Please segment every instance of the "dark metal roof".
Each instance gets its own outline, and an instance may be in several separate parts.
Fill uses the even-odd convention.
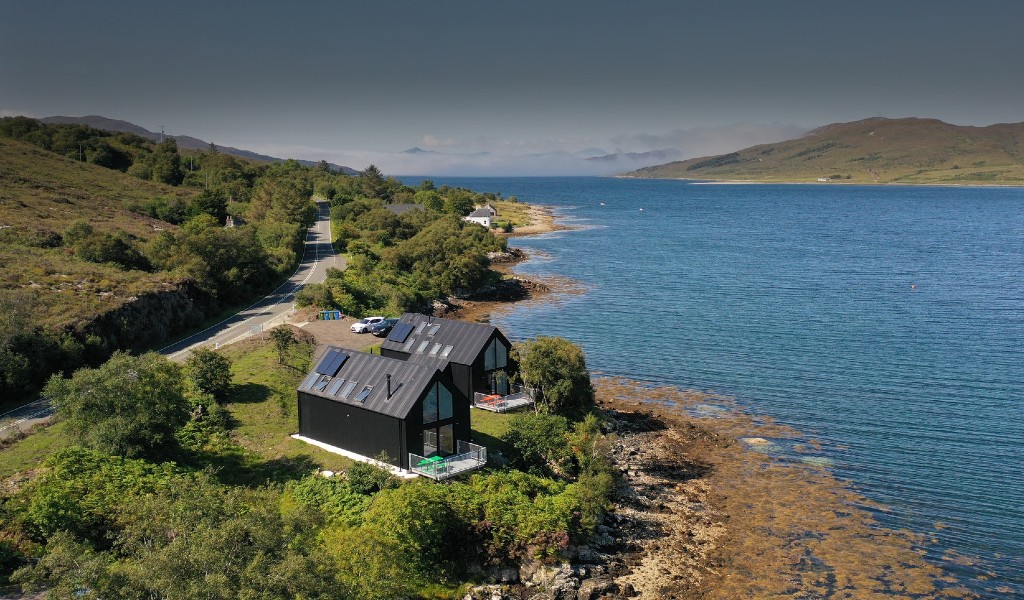
[[[411,324],[413,329],[404,342],[400,343],[389,339],[382,344],[382,348],[409,354],[408,361],[421,364],[434,364],[439,369],[443,370],[449,362],[471,366],[496,331],[503,340],[503,335],[492,325],[445,319],[414,313],[404,313],[398,324]],[[445,349],[450,346],[451,350],[445,356]]]
[[[426,365],[340,348],[327,346],[321,356],[326,359],[333,353],[346,354],[349,358],[343,362],[333,377],[320,373],[313,369],[298,387],[301,392],[329,399],[336,402],[359,407],[398,418],[404,418],[413,407],[438,372],[436,365]],[[364,401],[355,400],[367,385],[372,387]],[[389,400],[387,393],[387,377],[390,373],[392,394]]]
[[[425,208],[423,204],[409,203],[399,203],[395,204],[386,204],[385,207],[396,215],[401,215],[416,210],[424,210]]]
[[[470,213],[468,216],[473,217],[489,217],[493,216],[491,212],[483,208],[479,208]]]

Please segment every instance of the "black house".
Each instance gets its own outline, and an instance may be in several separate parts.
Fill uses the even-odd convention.
[[[474,393],[507,395],[509,391],[508,377],[515,366],[509,363],[510,342],[495,326],[437,318],[415,313],[405,313],[381,347],[381,355],[417,364],[433,366],[450,377],[456,388],[470,400],[474,399]]]
[[[320,359],[298,388],[299,433],[302,438],[334,446],[363,457],[375,458],[384,452],[393,466],[422,473],[416,466],[430,462],[431,471],[423,474],[434,477],[447,467],[443,457],[473,455],[460,463],[459,469],[475,468],[473,460],[486,462],[486,449],[470,445],[470,403],[466,396],[434,365],[422,364],[333,347],[328,347]]]

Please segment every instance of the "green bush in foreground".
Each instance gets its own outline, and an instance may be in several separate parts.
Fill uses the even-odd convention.
[[[197,391],[203,394],[209,394],[219,400],[223,400],[227,395],[231,385],[231,365],[229,360],[221,354],[207,348],[200,348],[193,351],[186,360],[185,367],[185,373],[188,380]]]
[[[58,417],[67,421],[69,430],[80,444],[103,452],[129,457],[156,457],[173,445],[175,432],[188,421],[189,405],[184,396],[180,367],[152,351],[139,357],[118,351],[101,367],[78,369],[69,380],[56,375],[51,378],[42,393],[55,404]]]

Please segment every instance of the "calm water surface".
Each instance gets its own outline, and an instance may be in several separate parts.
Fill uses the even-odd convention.
[[[592,369],[615,375],[732,395],[754,412],[770,415],[824,442],[836,474],[851,481],[860,492],[892,509],[878,515],[885,525],[925,533],[936,539],[928,554],[987,598],[1024,593],[1024,190],[810,185],[710,185],[681,182],[577,178],[435,178],[435,182],[518,196],[519,200],[554,206],[566,220],[584,229],[515,240],[515,244],[539,256],[518,268],[525,274],[557,274],[585,282],[588,292],[556,306],[520,306],[496,322],[515,339],[558,334],[583,345]],[[942,557],[952,552],[980,559],[977,565],[955,565]]]

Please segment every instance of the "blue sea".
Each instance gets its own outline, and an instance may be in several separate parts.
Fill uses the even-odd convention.
[[[821,185],[722,185],[675,181],[592,178],[435,178],[434,182],[517,196],[521,201],[552,206],[563,221],[580,229],[513,240],[535,257],[517,268],[523,274],[564,276],[583,282],[586,291],[555,304],[523,304],[495,322],[516,340],[541,335],[565,336],[585,348],[590,369],[649,382],[711,391],[734,397],[747,411],[770,416],[822,442],[834,473],[867,497],[889,508],[876,514],[884,526],[928,534],[928,556],[985,598],[1024,595],[1024,193],[1024,189]],[[969,560],[948,561],[952,552]]]

